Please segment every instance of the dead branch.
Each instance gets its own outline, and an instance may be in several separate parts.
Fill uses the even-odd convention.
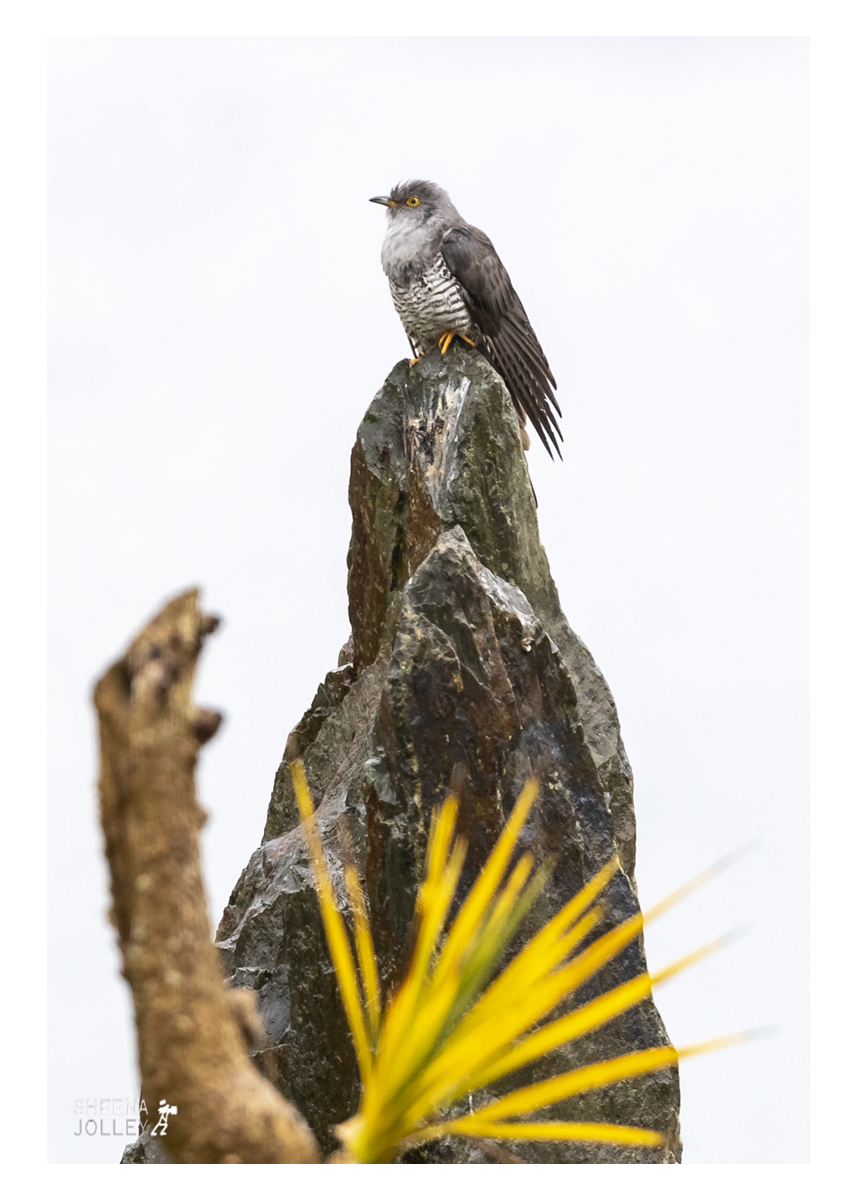
[[[133,993],[142,1091],[151,1118],[163,1100],[178,1110],[170,1116],[164,1143],[173,1161],[188,1163],[279,1163],[319,1161],[315,1139],[300,1115],[254,1067],[247,1054],[247,1028],[253,1025],[244,1003],[236,1005],[224,986],[218,955],[212,943],[198,853],[198,833],[206,817],[196,799],[195,769],[199,748],[217,732],[221,714],[194,706],[191,692],[197,660],[206,636],[216,628],[218,619],[201,614],[195,589],[171,600],[96,685],[94,700],[99,719],[101,817],[111,878],[113,910],[125,975]]]

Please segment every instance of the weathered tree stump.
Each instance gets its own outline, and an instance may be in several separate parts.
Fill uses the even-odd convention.
[[[93,694],[99,722],[101,819],[111,880],[112,918],[134,1004],[142,1093],[152,1125],[157,1126],[159,1105],[166,1101],[165,1132],[150,1140],[144,1135],[123,1158],[124,1163],[165,1161],[192,1163],[286,1163],[318,1161],[317,1146],[303,1119],[254,1066],[249,1053],[258,1020],[252,993],[226,990],[217,953],[213,946],[198,853],[198,834],[205,817],[196,797],[195,770],[199,748],[217,732],[221,715],[193,705],[192,688],[199,652],[218,621],[200,612],[197,591],[190,591],[170,601],[99,681]]]

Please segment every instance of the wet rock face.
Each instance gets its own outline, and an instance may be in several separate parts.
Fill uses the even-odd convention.
[[[526,779],[535,773],[542,793],[522,839],[539,860],[548,854],[555,864],[551,882],[529,919],[532,933],[617,852],[623,865],[604,898],[610,923],[636,913],[632,780],[610,691],[588,651],[566,622],[539,538],[535,505],[514,410],[503,383],[480,356],[457,346],[443,359],[437,351],[412,368],[400,362],[372,403],[360,427],[352,456],[350,495],[353,519],[348,578],[351,661],[328,673],[306,714],[292,732],[274,786],[263,841],[239,879],[217,934],[232,985],[254,987],[276,1053],[281,1087],[307,1118],[324,1149],[334,1147],[330,1127],[356,1111],[360,1096],[356,1064],[325,943],[287,763],[299,755],[304,761],[335,886],[344,904],[341,862],[344,844],[363,873],[382,978],[389,989],[403,963],[432,811],[453,786],[461,798],[459,825],[469,843],[464,882],[473,881]],[[605,1121],[654,1126],[670,1137],[668,1150],[520,1143],[509,1148],[526,1161],[579,1162],[675,1161],[678,1157],[678,1074],[673,1070],[612,1086],[554,1107],[552,1119]],[[668,1041],[657,1011],[649,1001],[536,1067],[519,1071],[516,1085],[601,1058]],[[642,942],[637,942],[573,999],[578,1004],[645,969]],[[424,1147],[414,1161],[492,1161],[461,1140]]]

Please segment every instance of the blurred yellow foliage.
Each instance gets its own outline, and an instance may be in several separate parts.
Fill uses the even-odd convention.
[[[550,1105],[584,1091],[668,1067],[681,1057],[740,1040],[729,1036],[678,1051],[671,1046],[655,1047],[580,1068],[510,1092],[461,1116],[444,1116],[457,1100],[597,1028],[650,995],[652,986],[715,950],[722,942],[711,943],[653,976],[644,973],[578,1009],[541,1025],[558,1006],[643,931],[641,913],[578,949],[602,918],[597,899],[620,865],[615,857],[548,922],[495,978],[506,949],[547,877],[526,852],[509,871],[518,839],[539,790],[534,779],[528,782],[482,871],[443,937],[467,848],[455,834],[457,800],[450,796],[434,814],[428,844],[425,874],[416,902],[416,941],[406,977],[384,1011],[366,905],[356,870],[348,864],[344,872],[353,918],[355,954],[328,875],[303,766],[299,760],[292,764],[292,777],[309,848],[325,930],[357,1056],[362,1086],[360,1111],[337,1129],[348,1160],[367,1163],[385,1163],[412,1147],[448,1134],[497,1139],[570,1140],[656,1147],[665,1140],[657,1130],[608,1124],[521,1120]],[[711,875],[709,870],[658,905],[648,918],[663,912]]]

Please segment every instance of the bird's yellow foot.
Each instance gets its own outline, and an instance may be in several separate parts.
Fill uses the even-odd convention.
[[[416,357],[410,360],[410,366],[412,367],[417,364],[424,355],[420,352]]]
[[[438,344],[441,350],[441,354],[445,355],[449,347],[456,336],[461,338],[470,345],[475,347],[475,342],[465,335],[454,331],[448,331],[441,336]]]

